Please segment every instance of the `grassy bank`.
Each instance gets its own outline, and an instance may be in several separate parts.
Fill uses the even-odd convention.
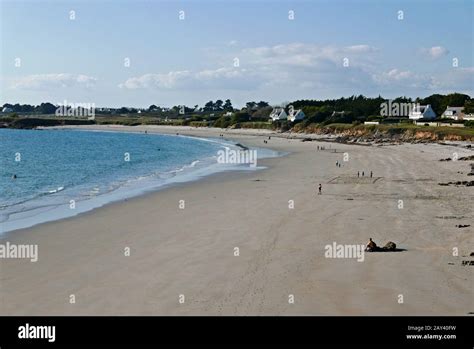
[[[412,140],[465,140],[474,141],[474,128],[466,127],[462,128],[441,126],[440,127],[430,126],[422,126],[407,123],[407,124],[364,125],[340,124],[331,124],[327,125],[311,124],[305,127],[301,124],[297,124],[291,131],[305,133],[328,134],[335,134],[352,138],[360,138],[365,139],[378,138],[382,138],[405,141]]]
[[[233,124],[226,124],[224,128],[243,129],[268,129],[283,132],[291,130],[292,132],[305,133],[335,135],[351,140],[391,140],[400,141],[429,140],[433,141],[450,140],[460,141],[461,140],[474,141],[474,127],[463,127],[463,128],[440,126],[441,127],[415,125],[410,123],[387,124],[373,125],[336,123],[326,125],[314,123],[298,123],[294,125],[287,122],[275,123],[260,121],[240,122]],[[216,127],[212,121],[197,121],[181,119],[164,120],[149,116],[96,116],[95,120],[90,120],[75,118],[59,118],[48,115],[42,115],[33,117],[13,117],[9,116],[0,118],[0,125],[7,128],[30,129],[40,126],[85,125],[122,125],[126,126],[153,125],[187,126],[196,127]]]

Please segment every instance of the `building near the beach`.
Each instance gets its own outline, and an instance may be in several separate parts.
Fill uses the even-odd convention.
[[[305,115],[303,111],[300,109],[297,110],[291,109],[289,114],[288,115],[288,120],[292,122],[297,121],[304,119]]]
[[[284,109],[285,108],[274,108],[268,117],[273,120],[271,121],[283,120],[287,120],[288,116]]]
[[[413,109],[410,111],[409,115],[409,119],[415,120],[422,119],[434,119],[436,118],[436,114],[432,108],[431,105],[427,104],[429,105],[414,105]]]
[[[2,110],[2,113],[9,113],[13,112],[13,109],[8,107],[4,107]]]
[[[332,112],[331,117],[343,116],[345,115],[345,111],[333,111],[333,114]]]
[[[473,121],[474,119],[474,114],[464,114],[463,119],[465,121]]]
[[[453,107],[447,106],[446,110],[443,112],[442,117],[444,118],[448,118],[456,120],[463,120],[465,115],[463,111],[464,109],[464,107]]]

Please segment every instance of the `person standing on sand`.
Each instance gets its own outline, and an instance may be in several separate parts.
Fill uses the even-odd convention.
[[[357,175],[359,179],[360,176],[360,172],[358,170]]]
[[[362,177],[364,177],[364,171],[362,171]]]
[[[322,186],[323,185],[319,184],[318,191],[318,195],[321,195],[322,193]]]
[[[373,172],[371,170],[370,174],[370,178],[374,177],[373,176]]]

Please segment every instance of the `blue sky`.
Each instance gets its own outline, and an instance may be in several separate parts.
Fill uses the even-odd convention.
[[[297,99],[320,99],[361,94],[391,98],[399,95],[426,96],[434,93],[463,92],[474,96],[473,27],[473,1],[421,1],[239,1],[1,1],[1,88],[0,103],[28,103],[53,102],[93,103],[97,106],[123,106],[146,107],[152,104],[163,106],[203,104],[209,100],[230,98],[238,107],[251,100],[264,100],[274,104]],[[71,11],[75,11],[75,20],[70,19]],[[184,19],[179,19],[180,11],[184,11]],[[403,19],[399,20],[399,11],[403,11]],[[453,59],[457,59],[458,65],[453,67]]]

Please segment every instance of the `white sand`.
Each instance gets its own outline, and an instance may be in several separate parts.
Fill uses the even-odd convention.
[[[474,154],[471,150],[452,146],[413,144],[380,147],[333,144],[272,137],[268,144],[263,144],[269,132],[242,131],[228,132],[204,129],[148,127],[148,131],[214,136],[223,133],[242,144],[264,146],[292,152],[289,156],[258,161],[269,167],[265,170],[217,174],[196,182],[180,185],[141,197],[109,205],[79,216],[13,232],[1,238],[0,242],[39,244],[39,261],[0,259],[0,314],[7,315],[256,315],[464,315],[474,311],[473,282],[473,266],[461,266],[462,260],[474,260],[469,254],[474,251],[473,187],[438,186],[438,182],[474,179],[467,176],[469,161],[438,162],[456,151],[461,156]],[[329,244],[365,244],[370,236],[380,245],[392,240],[407,251],[388,253],[366,253],[364,261],[325,258],[325,246]],[[357,178],[357,170],[374,173],[374,178]],[[349,161],[337,169],[334,162],[342,161],[344,152],[349,153]],[[101,127],[108,129],[143,130],[143,127]],[[316,195],[318,183],[323,184],[323,195]],[[185,210],[178,209],[178,200],[185,200]],[[75,294],[76,304],[69,304],[70,294]],[[288,200],[294,200],[295,209],[288,209]],[[327,151],[316,151],[317,144],[325,146]],[[124,257],[124,249],[129,246],[132,254]],[[472,224],[467,228],[455,228],[456,224]],[[453,256],[453,247],[459,248],[459,257]],[[234,256],[234,247],[240,248],[240,256]],[[179,295],[185,295],[184,304],[179,303]],[[294,304],[288,303],[289,295],[294,295]],[[403,200],[404,209],[398,209],[399,200]],[[399,295],[403,295],[403,304],[398,303]]]

